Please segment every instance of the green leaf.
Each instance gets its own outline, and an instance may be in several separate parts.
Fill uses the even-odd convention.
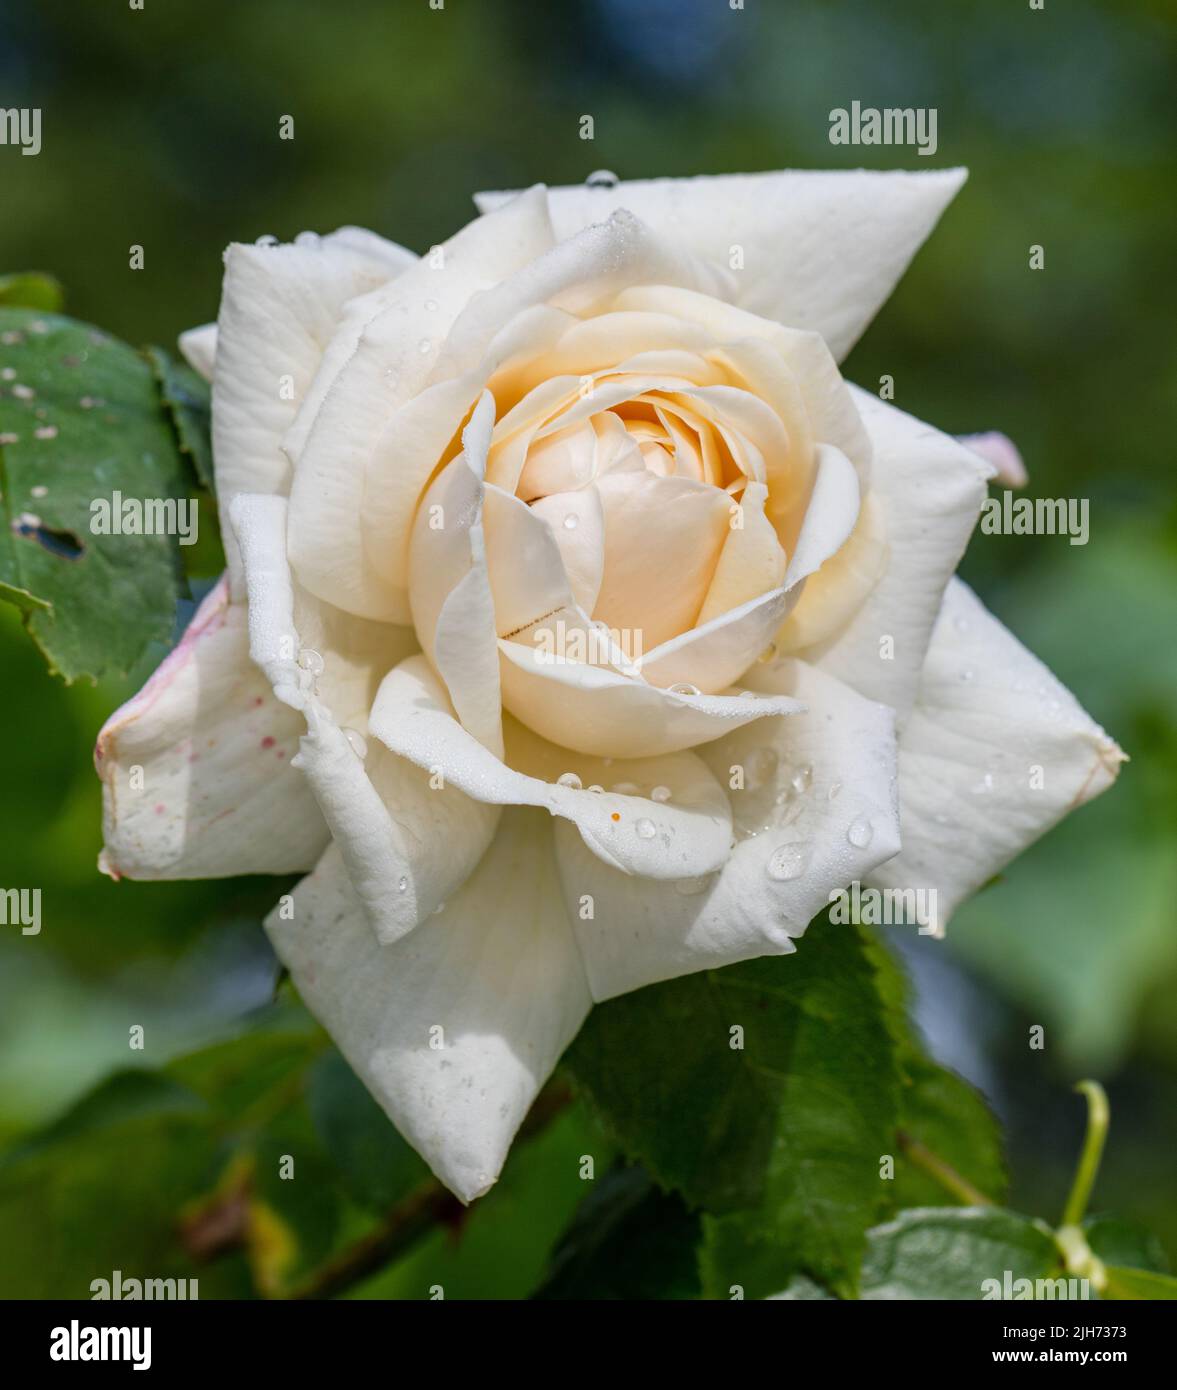
[[[712,1215],[705,1220],[704,1287],[709,1294],[725,1297],[733,1284],[755,1298],[779,1291],[800,1268],[835,1286],[852,1287],[867,1229],[885,1209],[879,1161],[892,1143],[897,1111],[894,1053],[867,947],[857,931],[817,920],[796,955],[762,959],[669,982],[608,1002],[593,1011],[566,1061],[628,1153],[641,1158],[657,1179]],[[734,1028],[742,1029],[743,1048],[732,1047]]]
[[[1042,1224],[996,1206],[967,1208],[926,1208],[903,1211],[897,1218],[871,1231],[862,1267],[859,1297],[864,1300],[928,1299],[979,1300],[994,1290],[984,1288],[984,1280],[997,1279],[1000,1298],[1005,1291],[1007,1276],[1014,1289],[1019,1279],[1034,1281],[1058,1275],[1061,1258],[1051,1233]]]
[[[907,1052],[901,1057],[902,1075],[900,1129],[903,1134],[918,1141],[985,1196],[998,1203],[1004,1199],[1008,1185],[1000,1125],[983,1097],[958,1075],[920,1055]],[[915,1164],[900,1150],[896,1157],[894,1197],[897,1208],[937,1204],[945,1199],[945,1188]]]
[[[310,1076],[308,1105],[320,1141],[337,1168],[345,1188],[356,1201],[373,1210],[387,1209],[429,1177],[428,1168],[401,1136],[338,1051],[330,1051],[319,1059]]]
[[[309,1067],[325,1046],[323,1035],[300,1010],[278,1007],[241,1035],[189,1053],[169,1063],[166,1070],[171,1078],[205,1098],[214,1109],[221,1127],[233,1127],[263,1117],[284,1100],[295,1100],[305,1089]]]
[[[1171,1276],[1150,1271],[1116,1266],[1106,1266],[1107,1283],[1102,1295],[1106,1299],[1114,1301],[1125,1300],[1177,1300],[1177,1280]]]
[[[1169,1273],[1169,1263],[1164,1248],[1156,1235],[1134,1223],[1110,1216],[1098,1215],[1087,1219],[1083,1224],[1083,1233],[1092,1252],[1106,1265],[1118,1265],[1165,1274]]]
[[[161,397],[175,429],[179,448],[190,462],[200,485],[211,492],[215,491],[211,438],[211,401],[209,384],[195,371],[159,347],[150,347],[144,352],[156,376]]]
[[[964,1080],[927,1056],[908,1015],[909,987],[902,965],[885,943],[876,939],[870,948],[887,1008],[888,1023],[896,1046],[900,1078],[899,1130],[907,1139],[917,1141],[990,1200],[1003,1201],[1008,1184],[1000,1124],[982,1096]],[[940,1204],[946,1195],[943,1185],[912,1162],[899,1143],[897,1147],[891,1210]]]
[[[13,273],[0,276],[0,307],[26,308],[50,312],[60,311],[64,302],[64,293],[60,282],[54,277],[42,272],[29,271]]]
[[[677,1195],[662,1193],[640,1165],[617,1166],[605,1175],[584,1200],[554,1250],[548,1275],[532,1297],[542,1300],[662,1300],[698,1298],[700,1287],[695,1258],[701,1223]]]
[[[115,494],[139,500],[180,498],[187,490],[186,471],[150,367],[135,350],[84,324],[52,314],[0,308],[0,334],[6,366],[16,374],[0,383],[0,593],[23,610],[27,627],[53,668],[67,679],[126,673],[152,643],[169,640],[182,587],[176,538],[164,535],[98,535],[91,533],[92,504]]]
[[[0,1235],[5,1257],[0,1263],[0,1298],[89,1298],[91,1279],[110,1278],[116,1268],[129,1277],[192,1277],[198,1273],[180,1242],[176,1216],[187,1197],[209,1179],[215,1160],[215,1144],[209,1132],[207,1109],[200,1099],[149,1073],[126,1073],[104,1083],[53,1125],[30,1138],[0,1164]]]

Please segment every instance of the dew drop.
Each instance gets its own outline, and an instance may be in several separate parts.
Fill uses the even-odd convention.
[[[399,879],[397,885],[397,890],[400,894],[406,892],[408,888],[408,877],[402,875]]]
[[[962,682],[969,682],[973,680],[975,674],[973,669],[966,667],[959,672],[959,677]]]
[[[585,181],[586,188],[595,189],[611,189],[617,187],[619,180],[617,174],[610,170],[600,169],[589,174]]]
[[[678,683],[668,687],[669,692],[679,695],[690,697],[697,696],[701,693],[696,686],[688,683]]]
[[[587,789],[589,793],[604,794],[604,787],[599,784],[590,784]]]
[[[279,244],[277,236],[273,234],[263,234],[256,239],[255,245],[265,247],[275,246]]]
[[[566,530],[575,530],[578,525],[579,517],[574,513],[570,513],[563,518],[563,525]]]
[[[801,795],[807,792],[812,782],[812,766],[806,765],[795,771],[790,779],[790,786],[795,794]]]
[[[663,785],[653,787],[649,797],[654,801],[660,803],[664,803],[670,801],[672,794],[670,788]]]
[[[656,834],[656,827],[651,819],[645,818],[639,818],[635,824],[635,831],[639,838],[647,840],[654,838]]]
[[[757,661],[761,664],[767,664],[772,662],[777,657],[777,649],[775,643],[771,643],[757,656]]]
[[[423,338],[419,341],[418,348],[420,354],[424,355],[429,353],[432,348],[431,340],[427,338]]]
[[[582,788],[582,782],[579,776],[573,772],[567,772],[560,775],[557,780],[557,785],[564,787],[578,790]]]
[[[364,737],[356,729],[349,727],[344,727],[343,732],[352,750],[361,761],[367,758],[368,746]]]
[[[808,862],[808,845],[802,841],[794,841],[777,846],[766,863],[766,873],[770,879],[781,882],[794,880],[802,874]]]
[[[300,668],[314,676],[322,674],[325,665],[324,660],[320,653],[312,649],[305,648],[300,651],[298,658],[298,664]]]
[[[855,848],[863,849],[870,845],[874,832],[874,828],[869,818],[864,815],[856,818],[848,828],[846,833],[848,842]]]
[[[430,299],[425,302],[425,309],[430,312],[435,312],[438,308],[438,302],[434,299]]]

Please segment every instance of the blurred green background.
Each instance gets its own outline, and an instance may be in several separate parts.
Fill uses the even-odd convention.
[[[1056,1215],[1082,1131],[1082,1107],[1068,1087],[1085,1073],[1102,1077],[1112,1096],[1112,1136],[1095,1203],[1152,1225],[1177,1260],[1177,516],[1173,477],[1176,428],[1177,10],[1169,0],[1049,0],[1045,11],[991,0],[780,0],[566,0],[546,6],[521,0],[352,0],[344,6],[305,0],[149,0],[139,13],[120,0],[0,2],[0,105],[43,108],[43,152],[33,160],[0,150],[0,270],[45,269],[64,281],[68,311],[134,343],[172,343],[179,330],[215,317],[224,244],[356,222],[421,251],[469,219],[474,190],[581,181],[598,167],[631,177],[803,167],[970,166],[971,180],[845,367],[868,390],[893,375],[897,405],[957,434],[998,427],[1019,442],[1031,475],[1030,495],[1090,498],[1091,539],[975,536],[962,571],[991,606],[1067,683],[1132,756],[1116,788],[1047,837],[954,919],[947,944],[906,937],[900,942],[920,991],[920,1019],[938,1056],[980,1084],[1007,1124],[1015,1207]],[[21,1142],[115,1067],[160,1063],[233,1036],[271,997],[276,972],[258,922],[285,883],[114,884],[96,874],[101,800],[89,758],[96,729],[136,682],[67,688],[48,676],[12,609],[0,605],[3,725],[0,884],[44,886],[43,931],[34,938],[0,927],[0,1141]],[[577,1107],[510,1163],[504,1184],[466,1222],[460,1243],[443,1231],[364,1289],[417,1296],[442,1272],[448,1296],[526,1293],[580,1193],[550,1159],[608,1147]],[[829,146],[828,111],[852,102],[938,108],[940,150],[928,161],[911,151]],[[201,1195],[204,1170],[156,1182],[149,1140],[133,1148],[145,1193]],[[104,1192],[45,1187],[58,1221],[102,1207]],[[341,1198],[335,1233],[310,1233],[323,1249],[358,1216],[351,1194]],[[146,1026],[147,1051],[128,1052],[130,1024]],[[1045,1051],[1027,1049],[1030,1025],[1046,1026]],[[58,1272],[45,1291],[85,1295]],[[279,117],[294,116],[296,139],[278,141]],[[132,243],[145,246],[145,270],[127,268]],[[1028,269],[1030,245],[1045,247],[1045,270]],[[580,115],[594,115],[595,140],[579,139]]]

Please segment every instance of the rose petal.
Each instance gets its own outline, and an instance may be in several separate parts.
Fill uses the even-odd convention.
[[[615,630],[634,634],[633,641],[624,644],[632,655],[655,647],[693,626],[709,587],[729,529],[730,496],[715,487],[676,477],[661,477],[649,472],[612,471],[600,479],[597,485],[604,516],[604,571],[592,617]]]
[[[900,844],[894,795],[895,749],[892,712],[800,662],[759,677],[759,684],[804,700],[810,711],[784,719],[768,719],[704,747],[699,753],[726,787],[740,768],[745,788],[728,792],[740,839],[721,873],[671,884],[625,878],[593,861],[562,827],[557,827],[557,851],[566,905],[584,958],[594,1000],[603,1000],[658,981],[767,954],[789,953],[813,916],[827,906],[829,896],[895,853]],[[585,894],[592,899],[592,918],[579,909]]]
[[[880,506],[882,534],[866,550],[887,544],[886,568],[848,625],[836,598],[847,577],[843,571],[826,589],[823,570],[814,575],[778,640],[778,649],[804,656],[868,696],[894,706],[902,720],[912,702],[942,592],[963,553],[985,495],[986,468],[983,462],[947,435],[855,388],[852,394],[871,435],[873,451],[871,498]],[[856,557],[869,573],[873,563],[869,554]],[[833,600],[835,608],[823,616],[822,608]]]
[[[338,233],[322,238],[307,233],[288,245],[232,244],[225,253],[225,274],[217,328],[217,347],[213,380],[213,445],[219,506],[224,517],[238,492],[286,494],[290,486],[290,464],[280,445],[333,333],[345,302],[382,284],[412,259],[410,254],[372,237],[384,249],[375,254],[369,245],[358,246],[352,237]],[[225,540],[233,596],[240,593],[238,559],[231,534]]]
[[[900,738],[899,763],[904,852],[873,875],[872,882],[885,887],[936,890],[940,934],[956,906],[1071,810],[1103,791],[1114,781],[1125,755],[1050,672],[999,623],[959,579],[949,582],[920,679],[918,698]]]
[[[734,273],[738,304],[784,323],[820,332],[840,360],[888,297],[906,266],[966,178],[964,169],[917,172],[900,171],[784,172],[622,182],[611,188],[576,186],[551,189],[548,194],[555,234],[562,240],[622,207],[715,265],[729,266],[738,247],[744,267]],[[486,214],[514,195],[504,192],[476,194],[478,208]]]
[[[303,721],[274,697],[266,680],[250,660],[244,608],[230,602],[224,577],[205,598],[179,643],[140,692],[111,716],[98,736],[94,759],[103,787],[105,849],[100,863],[111,875],[150,879],[183,879],[304,870],[314,863],[328,840],[327,828],[303,779],[289,766]]]
[[[487,805],[534,805],[573,822],[595,857],[627,874],[663,878],[709,872],[725,863],[730,847],[730,819],[723,790],[693,753],[613,762],[609,767],[565,749],[553,748],[528,730],[509,724],[508,764],[493,755],[458,724],[439,681],[421,657],[408,659],[385,679],[372,711],[370,729],[389,749],[423,768],[440,769],[446,784]],[[637,786],[649,793],[659,785],[671,793],[665,801],[632,792],[590,791],[596,777],[613,784]],[[560,784],[559,778],[566,772],[576,773],[585,787]]]
[[[802,706],[787,697],[746,697],[735,692],[712,694],[664,689],[616,670],[573,662],[545,661],[543,651],[512,641],[500,640],[500,673],[504,704],[519,720],[551,742],[592,755],[624,757],[654,756],[696,746],[758,719],[797,712]]]
[[[210,382],[213,378],[216,349],[217,325],[213,322],[185,331],[179,335],[178,346],[187,363],[200,375]]]
[[[386,1113],[446,1186],[467,1203],[494,1184],[511,1142],[535,1096],[591,1007],[583,970],[560,900],[548,826],[535,812],[507,811],[492,847],[461,891],[424,927],[396,944],[381,946],[368,930],[337,853],[330,849],[313,874],[299,884],[290,921],[271,913],[266,930],[303,998]]]

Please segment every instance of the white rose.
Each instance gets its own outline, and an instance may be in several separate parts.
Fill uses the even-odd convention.
[[[851,881],[937,891],[941,918],[1067,811],[1109,785],[1123,755],[1050,675],[953,577],[993,472],[978,453],[844,382],[836,369],[964,178],[948,173],[783,173],[481,196],[482,216],[421,259],[356,228],[282,245],[230,246],[218,325],[184,336],[189,359],[212,372],[216,474],[230,567],[160,671],[99,735],[108,871],[146,879],[312,870],[266,926],[304,998],[403,1134],[464,1201],[488,1190],[528,1106],[594,1002],[687,972],[794,949],[809,920]],[[144,768],[146,791],[128,790],[129,766]]]

